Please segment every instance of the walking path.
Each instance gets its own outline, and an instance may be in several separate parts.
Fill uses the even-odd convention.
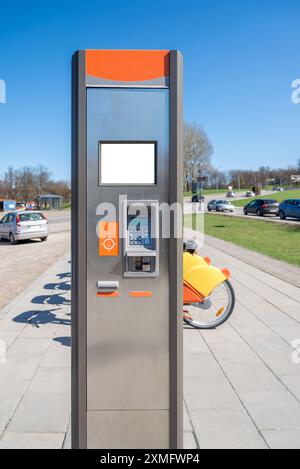
[[[236,293],[237,303],[235,310],[229,321],[216,330],[206,331],[198,331],[185,327],[184,336],[184,393],[187,412],[186,427],[189,432],[189,444],[204,448],[300,448],[300,364],[293,363],[292,356],[294,350],[290,343],[300,338],[300,289],[290,282],[284,270],[286,266],[282,263],[281,280],[262,269],[261,256],[252,252],[252,258],[247,258],[247,263],[228,254],[228,245],[209,237],[202,254],[210,256],[215,264],[229,268],[232,273],[232,282]],[[265,270],[271,270],[273,261],[268,258]],[[252,266],[257,262],[259,268]],[[293,275],[290,280],[294,281]]]
[[[69,254],[59,260],[0,312],[0,448],[61,448],[64,444],[70,417],[70,402],[71,398],[70,379],[70,351],[71,347],[70,328],[70,273]],[[6,354],[2,355],[4,344],[6,348]]]
[[[261,256],[254,253],[243,258],[244,253],[211,238],[207,238],[207,243],[202,251],[204,255],[209,255],[218,266],[230,268],[237,299],[236,308],[230,320],[219,328],[211,331],[201,331],[184,327],[184,399],[185,403],[184,448],[300,448],[300,364],[293,363],[291,342],[300,338],[300,289],[296,286],[294,269],[291,275],[284,272],[286,266],[282,263],[282,276],[269,274],[273,262],[267,258],[267,269],[261,263]],[[64,256],[0,312],[0,339],[7,347],[6,356],[0,355],[0,448],[55,448],[70,447],[68,427],[70,415],[70,273],[69,256]]]

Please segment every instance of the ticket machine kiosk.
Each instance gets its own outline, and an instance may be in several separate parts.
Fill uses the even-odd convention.
[[[169,235],[164,235],[162,225],[165,221],[160,208],[182,202],[182,112],[181,108],[182,64],[181,54],[176,51],[153,51],[88,50],[76,52],[73,58],[73,141],[72,166],[72,447],[78,448],[182,448],[182,238],[172,223]]]

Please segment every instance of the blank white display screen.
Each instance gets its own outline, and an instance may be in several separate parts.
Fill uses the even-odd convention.
[[[99,178],[100,184],[156,184],[156,147],[155,142],[114,143],[106,142],[100,142],[99,153]]]

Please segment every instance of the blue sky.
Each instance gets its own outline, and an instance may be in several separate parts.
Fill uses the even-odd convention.
[[[300,122],[300,107],[291,102],[291,81],[300,77],[299,42],[300,4],[298,0],[192,0],[112,1],[108,2],[91,0],[85,2],[84,1],[2,2],[0,8],[0,78],[5,80],[7,87],[7,104],[0,104],[0,174],[11,164],[16,167],[27,165],[32,166],[42,163],[51,170],[55,178],[70,179],[70,86],[72,53],[78,49],[180,49],[184,55],[184,114],[187,121],[196,122],[203,126],[214,146],[213,164],[224,169],[237,168],[256,168],[262,165],[277,167],[295,163],[300,156],[299,126]]]

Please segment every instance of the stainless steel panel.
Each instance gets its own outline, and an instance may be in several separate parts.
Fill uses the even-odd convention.
[[[87,412],[88,440],[88,449],[108,448],[115,449],[166,449],[170,447],[169,436],[169,412],[165,411],[123,411]]]
[[[148,409],[147,413],[154,416],[157,410],[163,410],[165,415],[169,415],[170,401],[169,313],[169,240],[160,240],[160,270],[158,278],[124,278],[124,261],[121,245],[119,257],[99,257],[96,227],[99,218],[96,214],[97,205],[102,202],[114,203],[118,211],[119,195],[126,194],[128,199],[135,200],[153,199],[162,202],[169,202],[169,91],[165,89],[140,90],[136,89],[115,89],[96,88],[87,90],[87,227],[88,231],[87,250],[87,410],[135,410]],[[158,142],[157,186],[98,186],[98,144],[99,140],[154,140]],[[96,296],[97,290],[97,281],[120,281],[119,297],[104,298]],[[133,290],[153,290],[153,296],[145,298],[133,298],[128,293]],[[157,435],[166,443],[169,426],[163,425]],[[151,443],[149,429],[140,427],[136,434],[140,433],[141,442],[149,434],[149,445]],[[127,426],[120,441],[114,436],[116,447],[125,439]],[[91,445],[92,432],[89,427],[88,445]]]

